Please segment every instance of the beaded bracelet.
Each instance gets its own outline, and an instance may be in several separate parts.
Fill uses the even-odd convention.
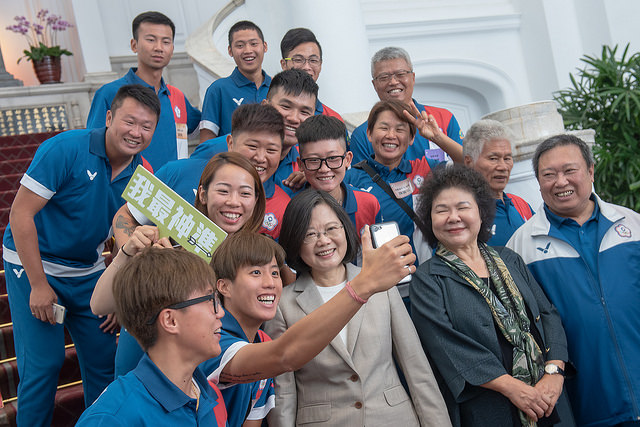
[[[362,298],[356,294],[355,290],[351,287],[351,283],[352,282],[348,281],[345,286],[346,289],[350,296],[357,302],[361,304],[363,304],[367,303],[367,300]]]

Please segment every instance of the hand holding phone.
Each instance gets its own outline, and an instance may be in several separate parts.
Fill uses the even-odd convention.
[[[393,221],[381,223],[371,225],[370,228],[372,240],[372,244],[375,249],[381,246],[396,237],[400,235],[399,228],[397,222]],[[400,280],[399,284],[409,283],[411,280],[411,273]]]
[[[55,322],[59,324],[63,324],[65,315],[66,313],[66,308],[63,306],[56,303],[52,303],[53,309],[53,314]]]

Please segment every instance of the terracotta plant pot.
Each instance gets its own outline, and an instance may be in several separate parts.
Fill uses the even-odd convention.
[[[42,60],[32,61],[37,77],[41,84],[60,83],[61,71],[61,60],[60,56],[45,56]]]

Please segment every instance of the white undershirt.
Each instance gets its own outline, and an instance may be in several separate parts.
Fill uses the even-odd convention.
[[[320,286],[316,284],[316,287],[324,303],[325,303],[333,297],[343,289],[346,285],[347,281],[345,281],[339,284],[331,286]],[[342,340],[346,347],[347,341],[347,330],[345,326],[338,335]]]

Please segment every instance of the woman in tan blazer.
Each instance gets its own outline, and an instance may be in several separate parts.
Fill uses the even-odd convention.
[[[351,426],[451,426],[444,401],[411,320],[396,289],[392,288],[369,299],[341,332],[321,353],[299,370],[276,377],[276,406],[269,415],[270,427],[302,425]],[[273,339],[279,336],[296,322],[320,306],[343,288],[351,293],[349,281],[359,273],[359,268],[347,263],[355,258],[358,250],[358,236],[348,216],[336,201],[325,192],[310,189],[296,196],[289,204],[284,214],[280,242],[287,252],[287,263],[301,274],[296,282],[284,289],[275,318],[264,325],[267,332]],[[394,358],[405,374],[411,395],[407,394],[400,381]]]

